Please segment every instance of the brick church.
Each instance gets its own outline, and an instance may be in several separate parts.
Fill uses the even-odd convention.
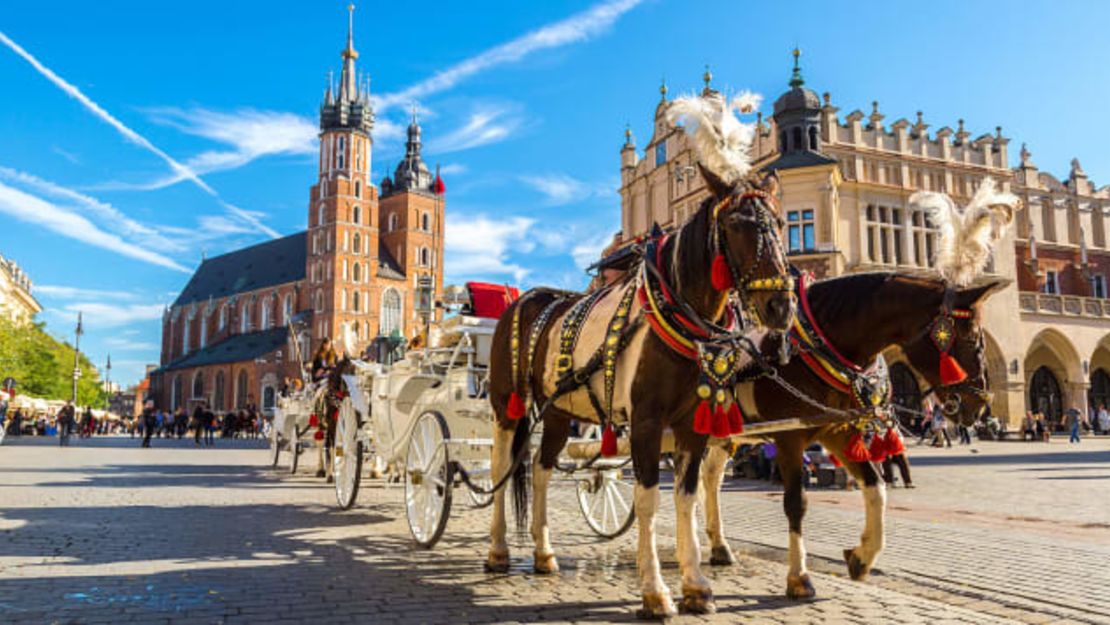
[[[376,188],[371,179],[374,116],[366,84],[358,75],[350,24],[338,89],[329,84],[320,108],[320,145],[317,182],[309,189],[308,230],[204,260],[164,315],[160,367],[150,374],[151,396],[161,409],[189,408],[202,400],[219,412],[255,405],[269,412],[284,378],[300,376],[300,360],[307,360],[324,337],[354,336],[360,352],[377,336],[399,335],[411,338],[423,330],[417,307],[417,285],[430,283],[435,301],[442,297],[444,230],[443,183],[429,169],[421,157],[421,130],[414,115],[407,132],[405,156]]]

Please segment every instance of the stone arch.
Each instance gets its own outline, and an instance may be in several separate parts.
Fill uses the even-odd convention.
[[[1008,369],[1005,357],[1001,348],[993,336],[984,329],[983,333],[985,346],[986,372],[988,388],[993,394],[991,405],[991,413],[1003,423],[1008,423],[1011,416],[1018,416],[1010,414],[1010,404],[1006,395],[1009,388],[1009,378]]]
[[[1059,387],[1060,402],[1059,411],[1074,407],[1085,413],[1087,404],[1087,376],[1083,371],[1080,356],[1069,338],[1057,330],[1049,328],[1042,331],[1035,336],[1027,351],[1024,364],[1026,395],[1029,410],[1036,410],[1045,408],[1043,398],[1052,394],[1052,381]],[[1047,379],[1050,374],[1052,380]]]

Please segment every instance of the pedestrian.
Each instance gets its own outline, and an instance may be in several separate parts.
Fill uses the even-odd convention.
[[[142,447],[147,448],[151,447],[151,439],[158,425],[158,420],[159,414],[155,409],[154,400],[148,399],[145,403],[143,412],[140,418],[143,429],[143,436]]]
[[[897,443],[892,449],[899,449],[898,453],[889,453],[882,462],[883,478],[886,484],[893,487],[895,483],[893,472],[893,465],[897,464],[904,488],[911,489],[915,488],[911,477],[909,465],[901,435],[896,426],[894,429],[888,431],[887,438],[887,445],[890,445],[892,439],[897,439]]]
[[[1025,441],[1027,435],[1030,441],[1036,441],[1035,423],[1035,419],[1032,411],[1027,411],[1022,421],[1022,441]]]
[[[22,435],[22,423],[24,416],[22,412],[22,409],[17,407],[14,414],[12,418],[12,426],[14,429],[13,435],[18,437]]]
[[[947,422],[940,403],[936,402],[933,407],[932,424],[933,437],[932,446],[941,447],[946,446],[940,442],[942,436],[947,447],[951,448],[952,444],[947,429]]]
[[[1080,443],[1080,429],[1083,421],[1081,412],[1073,406],[1067,410],[1065,422],[1070,432],[1069,443]]]
[[[67,402],[60,410],[56,416],[56,425],[58,433],[60,446],[69,446],[69,436],[71,435],[76,417],[76,412],[71,402]]]
[[[1097,420],[1101,431],[1105,434],[1110,434],[1110,411],[1108,411],[1105,403],[1101,404],[1097,414]]]
[[[194,409],[191,420],[191,424],[194,429],[194,438],[195,446],[199,447],[202,445],[201,441],[203,433],[204,427],[205,405],[204,402],[199,402]]]

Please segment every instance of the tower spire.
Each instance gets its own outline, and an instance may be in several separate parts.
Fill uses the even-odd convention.
[[[356,100],[358,96],[357,79],[355,64],[358,54],[353,45],[353,13],[355,6],[351,3],[348,7],[349,15],[349,24],[346,48],[341,52],[344,60],[339,91],[339,100],[347,102]]]
[[[801,52],[799,48],[795,47],[792,53],[794,59],[794,63],[792,75],[789,85],[792,88],[798,88],[804,85],[804,80],[801,74],[799,59]]]

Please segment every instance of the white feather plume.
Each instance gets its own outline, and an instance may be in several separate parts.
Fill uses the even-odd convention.
[[[676,125],[681,123],[693,140],[701,165],[730,185],[749,173],[752,167],[751,147],[756,131],[754,124],[745,124],[738,119],[734,112],[748,113],[759,107],[762,97],[748,92],[742,92],[729,101],[717,91],[702,95],[676,98],[669,106],[666,115],[668,122]]]
[[[947,194],[931,192],[917,192],[909,198],[910,205],[926,210],[931,222],[938,230],[938,242],[934,266],[944,279],[958,286],[966,286],[982,272],[989,258],[995,243],[1003,237],[1020,204],[1020,199],[1011,193],[998,191],[993,179],[986,177],[969,203],[961,210]]]

